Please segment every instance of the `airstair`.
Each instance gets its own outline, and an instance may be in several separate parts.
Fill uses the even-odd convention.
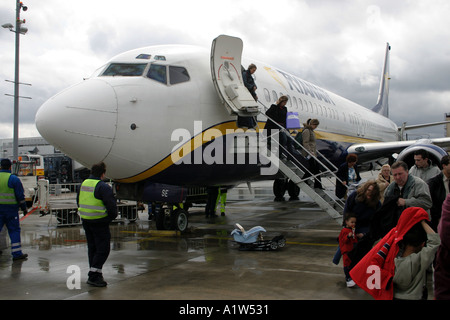
[[[342,214],[345,204],[343,200],[335,198],[334,192],[336,181],[342,181],[336,176],[337,168],[325,157],[318,151],[316,156],[307,150],[297,141],[292,137],[289,131],[280,125],[278,134],[283,133],[286,135],[294,148],[287,149],[282,146],[276,136],[272,136],[270,142],[270,151],[265,148],[260,148],[261,155],[268,158],[272,164],[276,164],[279,170],[284,176],[295,184],[321,208],[340,224],[342,223]],[[304,163],[301,158],[300,150],[304,151],[320,165],[321,171],[317,174],[312,174]],[[314,180],[318,180],[323,183],[328,180],[333,187],[333,191],[330,195],[325,189],[313,188]],[[267,119],[271,118],[261,112]]]
[[[235,115],[243,117],[255,117],[260,114],[269,119],[260,109],[258,103],[262,104],[266,108],[260,101],[256,102],[244,85],[241,72],[241,66],[243,43],[241,39],[225,35],[221,35],[212,41],[210,63],[212,80],[218,95],[230,115]],[[312,179],[330,180],[335,186],[335,181],[339,180],[335,173],[337,169],[328,159],[319,153],[317,157],[306,150],[302,145],[297,142],[285,128],[279,126],[279,131],[286,135],[293,146],[298,146],[297,150],[304,150],[311,157],[320,165],[323,171],[315,175],[311,173],[306,165],[302,164],[307,162],[298,151],[292,150],[287,150],[272,137],[271,149],[267,154],[267,148],[259,148],[259,154],[277,166],[279,171],[288,179],[294,183],[316,203],[334,219],[340,224],[342,223],[342,216],[338,211],[342,212],[344,205],[342,201],[334,197],[334,191],[331,196],[322,189],[315,189],[309,185]],[[267,145],[267,137],[261,141]],[[309,174],[304,179],[305,173]],[[332,167],[333,171],[328,168]]]

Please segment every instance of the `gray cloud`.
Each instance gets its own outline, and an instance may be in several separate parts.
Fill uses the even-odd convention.
[[[26,134],[34,125],[34,115],[41,104],[59,91],[81,80],[116,54],[138,47],[162,44],[192,44],[209,47],[213,38],[220,34],[228,34],[241,37],[244,42],[244,55],[280,68],[367,107],[373,106],[376,101],[386,41],[391,43],[391,88],[390,92],[391,118],[399,125],[406,120],[410,124],[443,120],[450,97],[450,48],[447,18],[450,14],[450,4],[447,0],[425,1],[375,1],[289,0],[232,0],[223,2],[167,0],[162,6],[140,1],[114,2],[99,0],[94,2],[85,0],[73,1],[47,0],[36,3],[26,3],[30,9],[21,16],[27,19],[28,34],[21,37],[21,81],[32,83],[33,87],[21,87],[21,94],[34,97],[29,101],[21,100],[21,134]],[[0,138],[12,137],[12,98],[3,95],[13,92],[13,85],[3,81],[14,77],[14,35],[3,28],[0,32]],[[14,21],[14,7],[4,1],[0,5],[0,24]],[[422,131],[435,136],[442,136],[443,127]]]

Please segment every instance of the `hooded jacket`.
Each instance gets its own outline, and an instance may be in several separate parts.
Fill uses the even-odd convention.
[[[398,242],[402,240],[404,235],[416,224],[423,220],[429,220],[428,214],[423,208],[415,207],[409,207],[403,211],[396,226],[371,249],[364,257],[350,272],[350,276],[356,284],[371,295],[377,300],[393,300],[393,279],[395,272],[395,259],[399,250]]]

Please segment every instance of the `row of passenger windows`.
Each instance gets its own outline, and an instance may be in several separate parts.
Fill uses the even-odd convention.
[[[183,67],[171,66],[159,65],[153,63],[148,70],[146,76],[149,78],[164,84],[168,84],[172,85],[180,83],[189,81],[190,77],[188,71]],[[128,77],[135,76],[143,76],[148,64],[138,64],[116,63],[111,63],[101,75],[102,76],[123,76]]]
[[[294,97],[288,96],[289,99],[287,105],[288,109],[295,111],[306,112],[320,116],[326,117],[331,119],[340,120],[339,112],[333,108],[318,104],[317,103]],[[348,116],[348,122],[353,125],[361,125],[366,128],[378,128],[377,124],[362,118],[355,114],[350,114],[346,115],[343,111],[341,114],[343,117],[343,121],[347,121]],[[275,103],[278,99],[278,95],[276,91],[272,90],[271,94],[268,89],[264,88],[264,94],[266,102],[271,103]],[[283,95],[281,92],[279,96]]]
[[[303,100],[299,98],[288,96],[289,100],[287,105],[288,109],[295,111],[301,111],[305,112],[314,113],[321,116],[328,117],[334,119],[339,120],[339,115],[337,111],[333,108],[319,105],[310,101]],[[276,102],[278,99],[278,94],[273,90],[271,95],[268,89],[264,89],[264,95],[267,103]],[[281,92],[279,96],[283,95]],[[345,113],[344,116],[345,121]]]

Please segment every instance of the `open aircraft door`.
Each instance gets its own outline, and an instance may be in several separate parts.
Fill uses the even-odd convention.
[[[248,90],[244,85],[242,77],[241,66],[241,62],[243,47],[243,41],[239,38],[223,35],[221,35],[213,40],[211,51],[211,72],[214,85],[219,96],[230,114],[236,114],[240,116],[256,116],[258,113],[258,105]]]

